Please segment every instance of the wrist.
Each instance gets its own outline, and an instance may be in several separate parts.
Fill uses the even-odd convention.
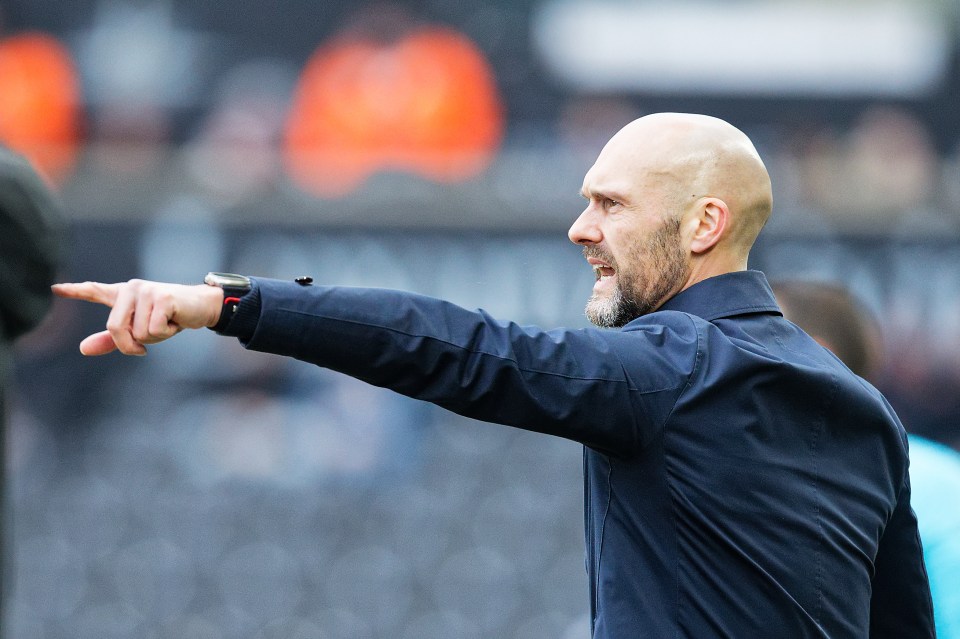
[[[213,328],[218,322],[221,316],[225,296],[222,288],[201,284],[196,287],[202,290],[201,295],[203,295],[204,301],[204,308],[209,310],[205,313],[207,318],[204,324],[206,328]]]

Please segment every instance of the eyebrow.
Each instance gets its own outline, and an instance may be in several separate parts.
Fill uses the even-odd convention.
[[[580,196],[586,199],[605,199],[612,200],[623,203],[627,199],[623,194],[613,191],[606,191],[595,189],[591,189],[581,188],[579,192]]]

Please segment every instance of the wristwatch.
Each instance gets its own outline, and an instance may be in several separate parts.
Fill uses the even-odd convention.
[[[237,311],[241,298],[251,290],[252,286],[250,278],[242,275],[216,272],[209,272],[204,278],[204,284],[219,287],[223,290],[224,297],[220,315],[216,325],[209,328],[216,332],[221,332],[226,328]]]

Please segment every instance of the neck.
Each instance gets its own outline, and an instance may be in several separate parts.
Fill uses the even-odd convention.
[[[739,256],[718,254],[714,255],[714,251],[700,256],[694,256],[686,282],[680,290],[684,290],[697,283],[709,278],[727,273],[747,270],[747,256]]]

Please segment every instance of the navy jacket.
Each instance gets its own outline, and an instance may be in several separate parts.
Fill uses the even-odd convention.
[[[546,330],[497,322],[481,311],[470,311],[436,299],[396,291],[313,286],[260,279],[242,304],[228,333],[240,336],[247,348],[296,357],[475,418],[568,438],[584,444],[586,558],[590,585],[593,637],[606,639],[653,638],[933,637],[932,607],[910,495],[905,431],[883,396],[782,316],[762,273],[749,270],[708,279],[678,294],[656,312],[634,320],[621,330]]]

